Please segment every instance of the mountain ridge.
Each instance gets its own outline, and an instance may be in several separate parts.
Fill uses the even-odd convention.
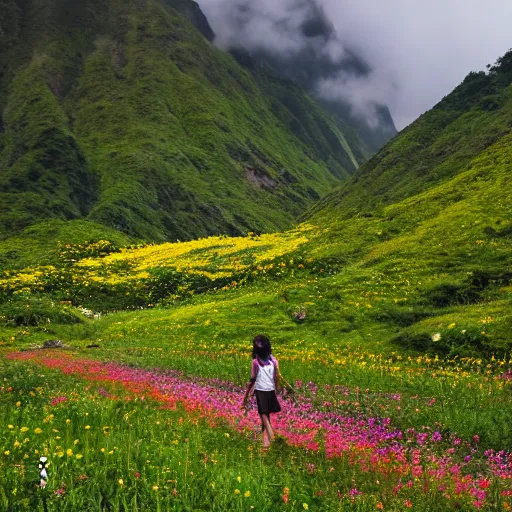
[[[1,36],[8,49],[0,54],[0,62],[5,64],[0,81],[0,107],[3,111],[0,135],[0,191],[3,206],[0,216],[0,227],[3,238],[47,218],[85,219],[114,228],[131,237],[155,241],[186,239],[218,233],[241,234],[251,231],[271,231],[289,227],[301,211],[354,172],[361,160],[353,139],[348,141],[332,120],[296,83],[265,75],[257,78],[236,64],[232,57],[210,45],[214,34],[197,4],[188,0],[154,0],[121,2],[116,0],[50,0],[5,0],[6,8],[0,16]]]

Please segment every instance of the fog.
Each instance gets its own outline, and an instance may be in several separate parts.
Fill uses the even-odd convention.
[[[512,15],[512,3],[508,0],[431,0],[427,2],[416,0],[351,0],[215,0],[198,0],[199,4],[208,18],[217,36],[216,43],[222,48],[240,47],[250,50],[263,50],[283,56],[295,56],[305,49],[312,49],[319,57],[328,59],[337,71],[318,76],[315,86],[317,93],[329,98],[337,98],[350,102],[355,114],[365,117],[371,125],[375,104],[383,103],[389,107],[398,130],[403,128],[433,106],[463,80],[470,71],[483,70],[512,47],[512,37],[509,26]],[[343,63],[355,57],[366,64],[365,70],[344,69]]]

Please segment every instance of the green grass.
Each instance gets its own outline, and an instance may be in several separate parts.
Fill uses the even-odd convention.
[[[14,391],[2,398],[0,445],[2,449],[0,460],[3,476],[0,500],[5,510],[33,510],[40,507],[44,496],[51,510],[155,510],[243,510],[256,505],[259,510],[303,510],[303,502],[328,510],[337,510],[329,503],[337,491],[328,487],[342,476],[350,480],[350,473],[343,463],[329,462],[319,456],[306,456],[286,448],[263,455],[250,439],[235,435],[227,425],[212,429],[201,417],[193,418],[183,408],[175,411],[163,410],[155,403],[132,398],[120,388],[108,388],[117,398],[101,396],[106,391],[100,386],[87,386],[80,379],[68,377],[56,387],[57,373],[23,366],[2,363],[2,374]],[[45,491],[38,490],[32,483],[38,480],[37,460],[43,454],[50,459],[48,487]],[[281,499],[284,487],[290,488],[292,493],[289,506],[285,506]],[[317,466],[318,478],[313,483],[305,463]],[[67,403],[51,407],[50,400],[59,396],[69,397]],[[331,499],[315,497],[314,492],[321,488],[328,489]],[[333,465],[339,470],[335,477],[327,469]],[[37,427],[43,431],[39,434],[34,432]],[[291,459],[293,464],[284,466]]]
[[[388,143],[357,172],[353,179],[315,206],[312,212],[323,212],[341,219],[351,218],[356,215],[377,215],[384,208],[443,184],[459,174],[471,169],[473,160],[510,133],[512,110],[512,89],[510,85],[510,72],[508,68],[512,52],[508,52],[488,73],[470,73],[462,83],[431,110],[424,114],[396,137]]]
[[[0,268],[7,269],[50,264],[63,261],[63,252],[66,244],[76,246],[93,243],[103,240],[109,240],[113,246],[118,248],[129,246],[134,241],[114,230],[92,222],[79,220],[71,221],[66,221],[55,219],[49,219],[32,225],[26,228],[17,236],[8,238],[0,241]]]

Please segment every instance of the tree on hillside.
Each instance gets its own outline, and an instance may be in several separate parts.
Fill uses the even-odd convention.
[[[15,44],[19,33],[19,26],[21,11],[15,0],[0,0],[0,48],[9,48]]]

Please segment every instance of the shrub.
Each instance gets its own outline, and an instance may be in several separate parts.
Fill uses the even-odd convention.
[[[369,316],[373,319],[379,322],[384,323],[397,325],[401,327],[408,327],[426,318],[433,316],[433,313],[429,310],[419,307],[412,307],[388,305],[384,305],[369,312]]]
[[[398,345],[402,348],[451,357],[455,356],[464,357],[489,357],[490,353],[499,357],[509,354],[512,347],[510,341],[499,338],[492,334],[487,333],[478,326],[472,326],[465,329],[445,328],[434,334],[423,331],[419,332],[412,330],[404,330],[391,340],[391,342]]]
[[[404,330],[391,340],[391,342],[401,347],[401,348],[429,353],[432,353],[445,355],[449,351],[445,345],[434,341],[431,334],[426,332],[416,332]]]
[[[478,302],[481,298],[481,290],[473,286],[469,283],[457,283],[446,281],[442,281],[434,284],[422,290],[421,295],[426,302],[428,304],[435,307],[445,307]]]
[[[81,315],[73,308],[53,301],[47,297],[35,296],[15,296],[0,305],[0,322],[13,326],[35,326],[52,323],[61,324],[75,324],[83,322]]]

